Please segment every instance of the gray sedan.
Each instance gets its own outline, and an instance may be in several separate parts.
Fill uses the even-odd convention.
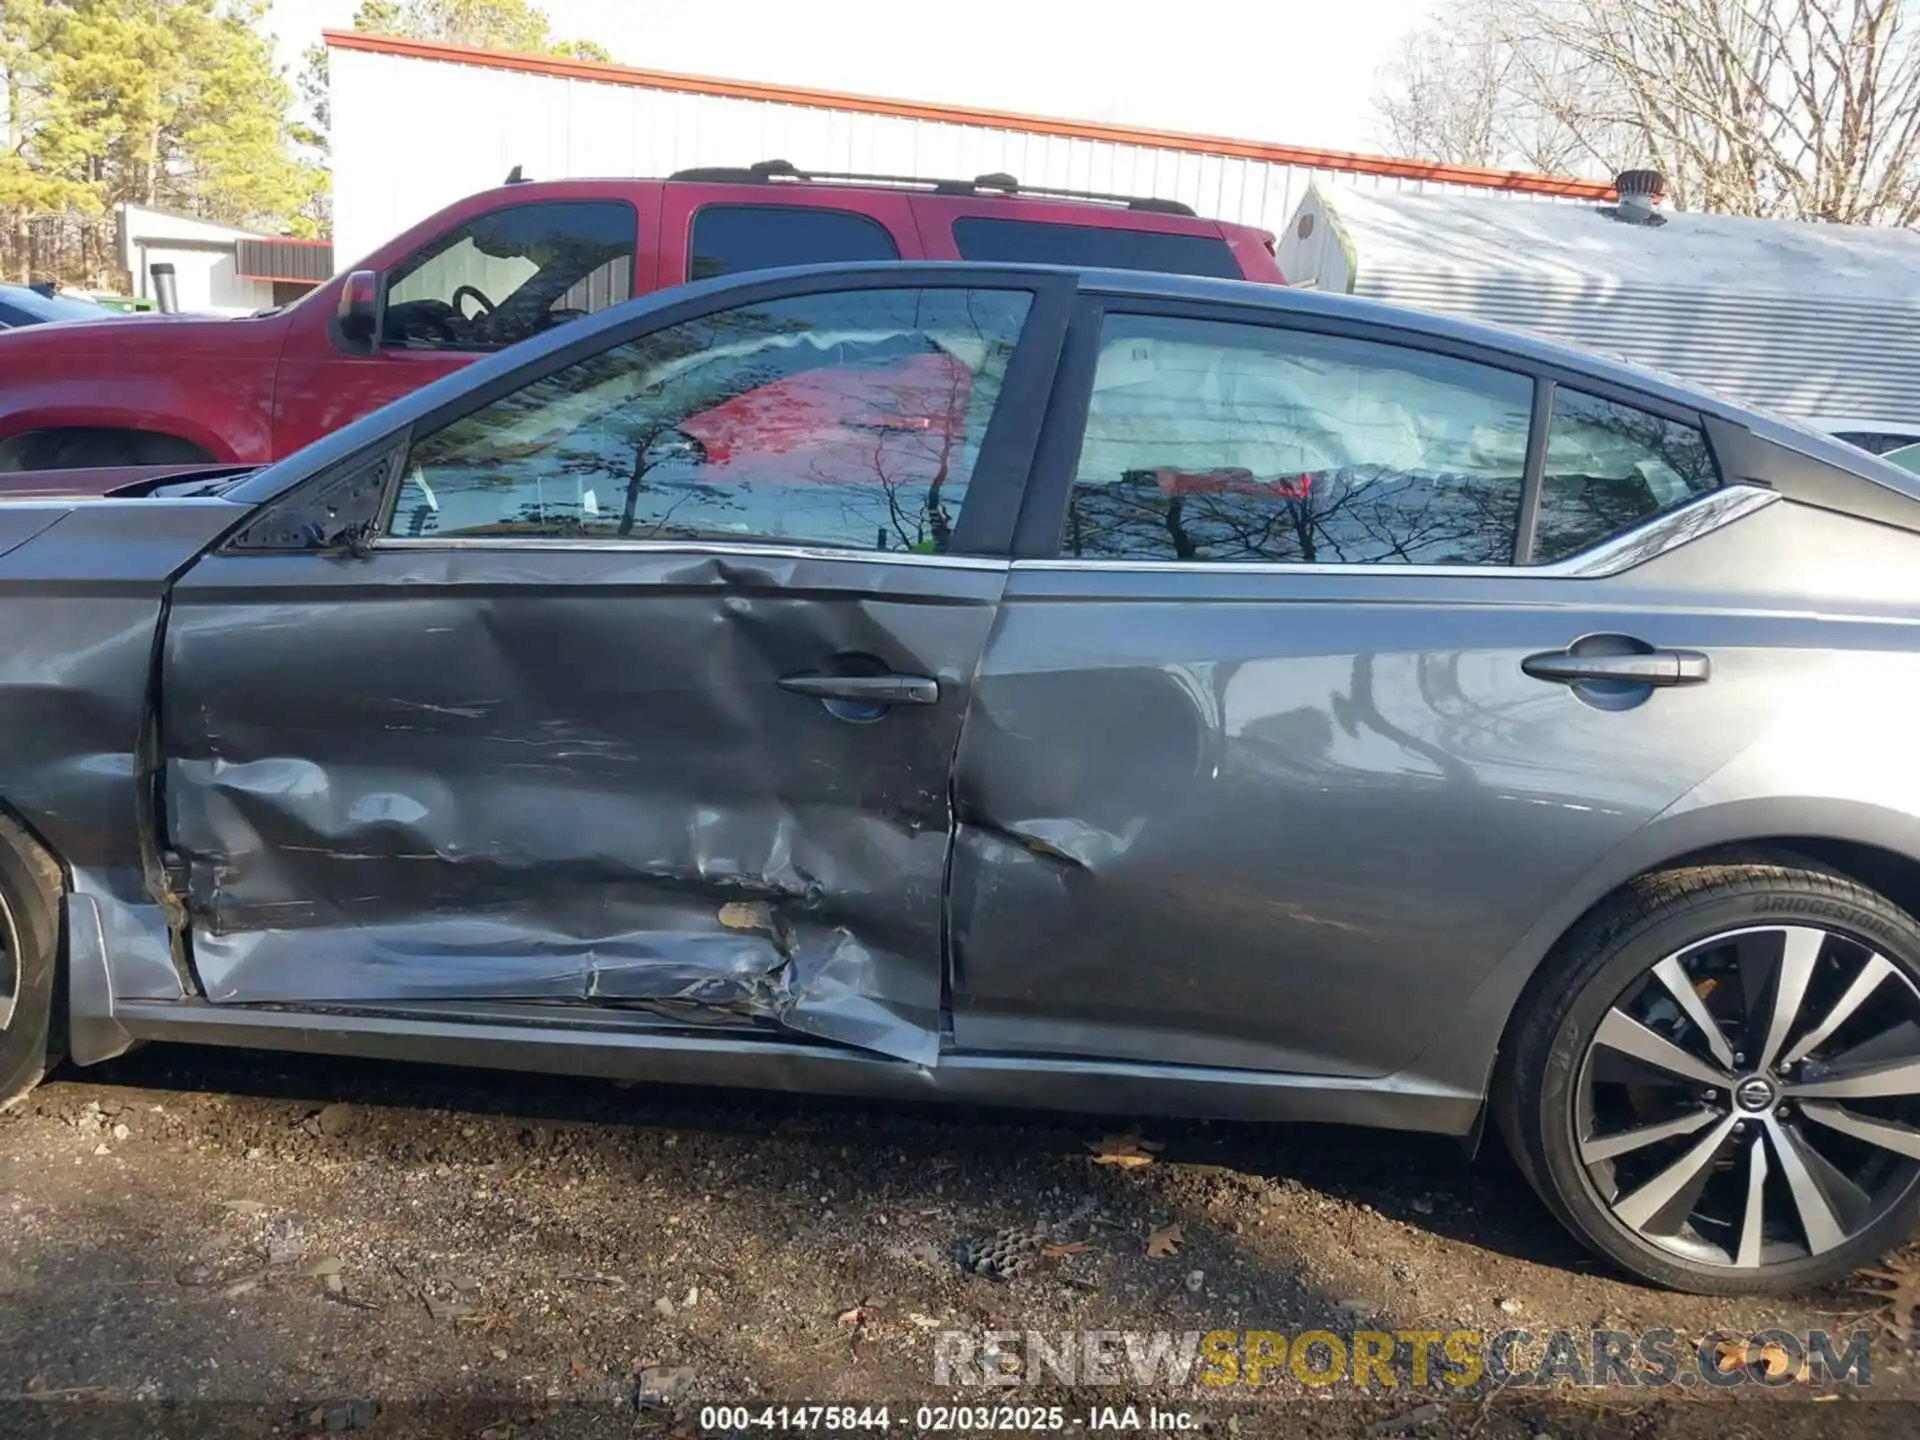
[[[1326,295],[1174,277],[1016,267],[873,264],[696,283],[606,311],[480,361],[255,474],[95,479],[90,499],[24,483],[0,509],[1,1097],[23,1094],[64,1046],[82,1065],[164,1039],[847,1094],[1388,1126],[1478,1138],[1489,1118],[1548,1205],[1601,1255],[1660,1284],[1712,1292],[1789,1290],[1832,1279],[1900,1241],[1913,1219],[1920,1161],[1920,773],[1909,759],[1920,688],[1920,479],[1886,462],[1641,373],[1509,334]]]

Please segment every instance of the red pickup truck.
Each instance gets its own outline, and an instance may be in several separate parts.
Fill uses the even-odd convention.
[[[661,180],[518,181],[463,200],[424,221],[293,305],[247,318],[145,317],[35,327],[0,337],[0,471],[213,461],[257,463],[277,458],[487,352],[638,294],[693,279],[790,264],[899,258],[1066,263],[1280,282],[1271,234],[1203,218],[1177,202],[1029,189],[1005,174],[955,182],[803,172],[776,160],[747,168],[687,170]]]

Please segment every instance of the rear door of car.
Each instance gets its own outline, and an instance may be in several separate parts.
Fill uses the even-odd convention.
[[[1699,417],[1652,399],[1436,336],[1261,307],[1089,296],[1077,312],[1016,547],[1018,559],[984,658],[955,773],[958,837],[952,869],[953,1026],[960,1047],[1371,1076],[1405,1066],[1495,963],[1613,847],[1752,742],[1784,660],[1755,647],[1761,619],[1658,589],[1659,556],[1768,498],[1721,484]],[[1703,681],[1711,659],[1711,683],[1609,683],[1606,666],[1627,655],[1662,680]]]
[[[1005,556],[1071,299],[1065,277],[960,271],[909,278],[878,266],[856,276],[745,285],[619,323],[454,400],[307,482],[186,573],[171,597],[162,679],[167,835],[184,868],[196,974],[213,1001],[355,1007],[537,1005],[582,1019],[637,1009],[692,1025],[776,1026],[926,1064],[939,1050],[950,762],[1009,563]],[[313,542],[365,510],[374,532],[323,551]]]

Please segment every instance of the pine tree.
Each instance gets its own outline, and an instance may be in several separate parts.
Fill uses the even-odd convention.
[[[114,266],[110,216],[121,201],[156,206],[247,228],[312,233],[307,211],[326,181],[323,172],[291,154],[287,112],[292,92],[273,66],[270,43],[259,28],[266,0],[5,0],[0,13],[0,66],[4,67],[8,147],[0,162],[0,212],[5,213],[5,272],[23,278],[103,279]]]

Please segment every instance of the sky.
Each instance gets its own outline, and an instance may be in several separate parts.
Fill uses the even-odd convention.
[[[1179,130],[1321,148],[1373,151],[1383,148],[1371,107],[1379,70],[1392,59],[1400,39],[1424,20],[1434,0],[1212,0],[1191,8],[1124,0],[1104,5],[1064,0],[950,0],[910,5],[898,0],[545,0],[557,36],[598,40],[620,62],[642,67]],[[271,18],[282,63],[292,71],[322,28],[348,28],[358,0],[273,0]]]

